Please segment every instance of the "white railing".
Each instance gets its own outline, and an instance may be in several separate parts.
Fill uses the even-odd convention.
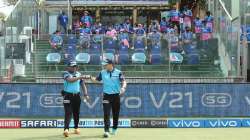
[[[219,0],[219,2],[225,12],[231,21],[233,20],[233,19],[228,10],[226,9],[225,4],[222,0]]]

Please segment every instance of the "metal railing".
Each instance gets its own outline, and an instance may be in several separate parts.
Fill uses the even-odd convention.
[[[231,4],[232,6],[231,0],[230,2],[228,1],[220,0],[218,1],[209,1],[213,4],[212,5],[216,6],[212,12],[214,14],[216,33],[219,40],[219,44],[220,48],[219,49],[220,59],[222,59],[222,68],[224,75],[231,76],[233,75],[239,77],[243,77],[247,75],[242,75],[241,60],[241,56],[240,51],[241,53],[240,42],[240,26],[241,24],[240,17],[232,17],[232,9]]]
[[[21,61],[24,66],[28,65],[32,65],[31,61],[27,63],[26,59],[27,60],[31,60],[32,49],[33,45],[33,34],[37,33],[38,25],[37,19],[39,18],[37,12],[38,14],[38,5],[35,0],[19,0],[16,4],[11,12],[4,20],[4,24],[3,37],[0,38],[1,43],[0,44],[0,65],[1,63],[0,69],[5,72],[5,77],[2,79],[0,81],[5,82],[11,82],[15,76],[14,71],[15,73],[14,69],[20,64]],[[25,44],[25,48],[24,53],[26,54],[25,58],[21,59],[7,59],[6,56],[7,56],[6,51],[9,43],[23,43]],[[6,77],[6,72],[8,69],[8,73]],[[24,71],[29,74],[29,71]],[[11,71],[9,70],[12,69]]]
[[[218,7],[222,6],[221,10],[216,11],[215,20],[216,31],[218,35],[211,39],[209,43],[208,50],[202,50],[203,43],[198,39],[194,39],[191,48],[197,50],[199,63],[195,64],[189,62],[192,58],[187,51],[183,42],[178,42],[178,46],[180,49],[178,55],[183,57],[182,62],[177,62],[178,56],[173,56],[173,60],[170,61],[171,52],[172,52],[170,36],[167,34],[161,34],[158,43],[160,44],[155,44],[150,34],[140,37],[134,34],[128,34],[128,41],[129,47],[126,59],[129,61],[122,65],[118,60],[120,55],[120,47],[126,43],[119,38],[120,34],[118,34],[115,38],[105,35],[101,35],[100,50],[98,54],[100,58],[99,61],[108,53],[111,53],[117,67],[126,73],[124,74],[133,82],[144,81],[151,78],[152,82],[172,82],[181,81],[208,82],[206,81],[232,82],[236,79],[241,78],[240,72],[239,45],[239,32],[238,28],[239,20],[232,20],[229,13],[224,10],[222,5],[218,2],[216,10]],[[46,34],[37,34],[40,35],[39,40],[35,32],[38,28],[38,23],[41,15],[38,14],[38,5],[32,1],[26,0],[20,0],[20,1],[11,14],[6,20],[5,24],[6,28],[5,39],[4,38],[5,43],[13,43],[22,42],[23,35],[27,36],[31,43],[27,45],[26,51],[29,55],[25,57],[22,61],[25,66],[25,73],[24,77],[16,77],[14,75],[13,81],[20,81],[37,82],[48,81],[48,79],[61,79],[61,73],[65,70],[66,58],[65,60],[66,49],[71,45],[76,47],[76,54],[85,53],[91,57],[95,54],[92,52],[91,48],[94,44],[98,46],[98,43],[93,43],[93,38],[97,35],[90,35],[89,41],[85,41],[85,44],[81,42],[81,37],[78,33],[74,34],[77,43],[71,44],[69,42],[70,36],[66,35],[62,36],[63,42],[62,48],[60,52],[61,59],[59,63],[55,64],[50,64],[46,59],[48,54],[54,51],[49,43],[50,35]],[[89,63],[79,63],[80,72],[96,75],[102,68],[99,62],[98,63],[92,63],[90,58]],[[152,48],[157,45],[160,45],[160,58],[156,64],[152,63]],[[144,55],[145,61],[141,62],[135,62],[135,58],[133,61],[133,55],[138,52]],[[142,38],[144,46],[141,50],[137,50],[135,44],[138,38]],[[106,44],[110,40],[115,43],[114,50],[108,50],[110,46]],[[24,32],[24,27],[32,27],[32,31],[30,35]],[[9,65],[12,60],[4,60],[4,64],[5,66]],[[213,56],[218,52],[220,59]],[[213,46],[221,46],[218,48],[213,48]],[[219,38],[219,45],[217,42],[217,38]],[[27,49],[33,45],[32,49]],[[25,61],[29,57],[29,62]],[[75,60],[76,56],[73,57]]]
[[[171,48],[170,38],[169,34],[159,34],[159,41],[154,41],[152,38],[152,34],[146,34],[143,36],[139,36],[132,34],[128,34],[128,40],[129,48],[123,48],[124,42],[118,37],[122,34],[112,37],[105,35],[90,35],[89,40],[82,44],[81,39],[81,35],[73,35],[75,38],[74,44],[70,44],[72,35],[64,35],[63,38],[64,42],[60,51],[61,61],[54,65],[46,62],[46,58],[49,53],[55,52],[49,43],[50,35],[41,35],[41,40],[36,40],[34,55],[36,76],[39,80],[44,79],[46,82],[46,77],[52,78],[61,78],[61,73],[65,68],[68,61],[64,56],[67,55],[68,47],[75,47],[75,53],[72,60],[75,60],[76,55],[80,53],[85,53],[90,56],[90,61],[85,63],[79,62],[79,67],[82,72],[95,75],[103,68],[98,61],[97,63],[91,61],[93,55],[98,57],[99,55],[101,61],[103,57],[111,57],[114,61],[117,67],[123,71],[128,78],[147,78],[151,79],[156,78],[181,78],[186,79],[190,78],[207,79],[226,78],[222,74],[219,66],[219,62],[216,64],[214,63],[217,59],[214,54],[216,54],[212,48],[207,50],[201,50],[202,46],[202,42],[194,38],[190,48],[181,42],[177,42],[178,46],[177,48]],[[140,53],[145,56],[145,59],[138,63],[133,57],[135,53]],[[194,55],[198,55],[197,62],[191,62],[190,59],[197,59],[192,57],[188,49],[194,49]],[[126,55],[126,62],[122,63],[119,62],[119,55]],[[99,44],[93,41],[96,36],[101,36],[101,40]],[[216,38],[211,39],[212,46],[216,46]],[[161,57],[156,60],[152,60],[152,54]],[[137,47],[138,39],[142,41],[143,46]],[[177,56],[173,56],[170,62],[170,55],[176,51]],[[153,50],[156,45],[160,46],[160,50]],[[206,55],[206,51],[213,52]],[[123,49],[128,52],[119,52]],[[52,69],[48,68],[52,65]],[[157,45],[153,43],[158,42]],[[182,58],[178,58],[180,55]],[[177,60],[182,59],[184,60]]]

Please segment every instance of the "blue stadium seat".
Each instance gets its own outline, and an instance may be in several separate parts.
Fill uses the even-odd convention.
[[[64,50],[64,60],[65,64],[66,64],[72,61],[75,61],[76,53],[77,52],[76,45],[70,45],[66,46],[66,48]]]
[[[161,54],[151,54],[151,61],[150,59],[151,64],[156,65],[162,64],[161,63]]]
[[[249,33],[250,33],[250,26],[247,26],[246,28],[246,32]]]
[[[196,46],[192,45],[187,45],[183,47],[184,50],[186,54],[189,54],[193,52],[197,51]]]
[[[132,63],[141,64],[142,64],[146,63],[146,57],[145,53],[137,52],[139,53],[134,53],[132,56]]]
[[[122,65],[127,64],[129,64],[129,54],[123,53],[124,54],[119,54],[118,57],[118,64]]]
[[[250,33],[248,33],[246,37],[248,42],[249,40],[250,42]]]
[[[94,43],[90,45],[89,53],[92,54],[100,54],[101,52],[101,45],[100,44],[96,44]]]
[[[152,46],[150,53],[150,60],[151,64],[156,65],[162,64],[161,63],[161,46],[157,45],[153,45],[155,46]]]
[[[145,49],[145,46],[143,40],[136,40],[134,44],[134,48],[137,49]]]
[[[115,52],[115,49],[106,49],[105,51],[106,53],[110,53],[115,54],[116,50]]]
[[[58,53],[49,53],[46,58],[46,61],[49,63],[57,64],[61,62],[61,55]]]
[[[71,45],[76,45],[77,43],[77,39],[75,35],[72,34],[68,36],[68,43],[66,44]]]
[[[120,45],[119,48],[119,53],[126,52],[124,53],[128,52],[128,47],[123,45]]]
[[[116,49],[116,44],[115,40],[109,39],[108,39],[105,44],[104,46],[106,46],[103,48],[108,49]]]
[[[120,47],[119,45],[118,58],[118,64],[129,64],[129,58],[128,47],[123,45],[121,45]]]
[[[243,41],[244,37],[244,34],[241,34],[240,37],[240,41]]]
[[[99,65],[101,61],[100,60],[100,54],[91,54],[90,57],[90,64],[97,65]]]
[[[155,45],[153,46],[152,46],[151,50],[151,54],[161,54],[161,47],[159,45]]]
[[[200,64],[200,58],[199,54],[194,52],[195,53],[191,53],[187,55],[187,64],[194,65]]]
[[[86,64],[88,64],[90,61],[90,55],[87,53],[80,53],[76,55],[76,59],[75,57],[77,63]]]

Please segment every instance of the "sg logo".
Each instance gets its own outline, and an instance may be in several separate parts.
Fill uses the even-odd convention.
[[[208,107],[228,107],[230,106],[232,102],[232,98],[230,94],[226,93],[205,93],[202,97],[201,101],[203,106]]]
[[[52,108],[63,107],[63,97],[58,94],[44,94],[40,96],[40,105],[45,108]]]

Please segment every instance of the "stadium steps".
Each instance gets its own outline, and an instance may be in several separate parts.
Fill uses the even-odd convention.
[[[201,57],[200,60],[200,64],[198,65],[188,65],[184,63],[180,65],[171,65],[169,68],[169,63],[166,59],[165,62],[161,65],[147,65],[149,64],[141,65],[132,65],[134,64],[119,66],[121,65],[115,65],[119,68],[123,71],[124,71],[125,75],[129,77],[147,77],[145,76],[156,77],[166,76],[175,77],[223,77],[223,76],[219,67],[214,65],[213,60],[209,60],[211,59],[205,57]],[[55,70],[54,66],[50,65],[47,64],[46,59],[47,54],[51,52],[51,49],[48,40],[37,40],[36,43],[35,58],[32,58],[36,61],[35,66],[38,71],[36,73],[36,77],[61,77],[62,72],[65,68],[65,66],[63,62],[57,65],[58,71],[55,71]],[[80,70],[84,73],[91,74],[93,75],[97,74],[97,71],[101,70],[101,66],[85,64],[86,65],[80,65]],[[163,56],[166,58],[168,57],[166,52]],[[52,70],[48,71],[50,66]],[[170,68],[171,71],[168,71],[169,69]]]
[[[28,82],[35,82],[35,77],[34,68],[32,71],[32,65],[30,64],[26,64],[25,67],[25,76],[24,77],[20,76],[17,76],[13,77],[12,81],[15,82],[25,82],[23,83]]]

